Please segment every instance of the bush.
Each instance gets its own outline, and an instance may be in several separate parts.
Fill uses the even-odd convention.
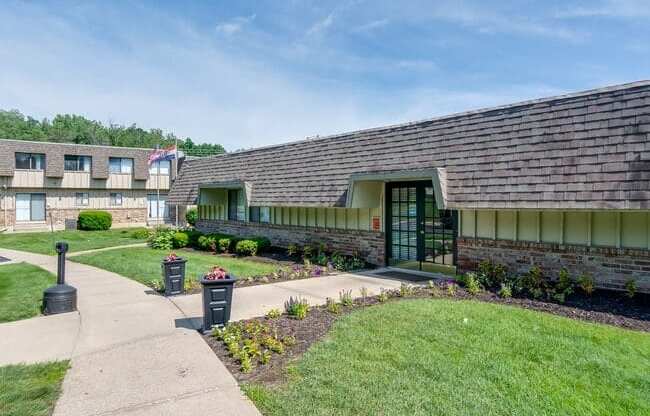
[[[471,295],[476,295],[480,292],[481,288],[480,284],[476,276],[476,274],[472,273],[467,273],[464,278],[464,282],[466,287],[467,292]]]
[[[185,218],[188,224],[192,226],[195,226],[196,222],[198,219],[198,212],[196,208],[192,208],[186,211]]]
[[[512,297],[512,289],[510,285],[505,283],[504,282],[498,292],[498,296],[502,298],[508,298]]]
[[[204,234],[199,231],[195,229],[186,229],[183,231],[187,234],[189,239],[188,244],[189,246],[194,248],[198,248],[198,239]]]
[[[178,231],[173,234],[173,239],[172,243],[174,248],[181,248],[186,247],[189,243],[189,237],[187,233]]]
[[[131,238],[138,239],[148,239],[150,234],[150,231],[147,229],[139,229],[131,233]]]
[[[486,288],[497,288],[506,281],[507,275],[507,271],[504,265],[494,263],[489,260],[484,260],[479,263],[477,273],[478,282]]]
[[[253,256],[257,254],[258,245],[255,241],[249,240],[242,240],[237,243],[235,249],[236,254],[240,256]]]
[[[248,239],[254,241],[257,245],[257,253],[265,252],[266,251],[271,247],[271,243],[269,239],[265,237],[261,237],[257,236],[258,237],[253,237]]]
[[[196,248],[200,249],[201,250],[207,251],[211,250],[214,244],[216,244],[216,241],[214,237],[202,235],[198,237],[197,242]]]
[[[630,298],[634,298],[635,295],[637,290],[637,285],[635,280],[634,279],[630,279],[625,282],[626,296]]]
[[[232,238],[225,237],[224,238],[220,238],[217,240],[216,247],[218,252],[226,252],[230,250],[232,240],[230,239]]]
[[[307,315],[309,311],[309,305],[307,300],[303,299],[290,297],[288,301],[285,304],[285,310],[289,316],[293,317],[300,320],[304,319]]]
[[[173,246],[175,231],[168,228],[162,227],[158,227],[149,235],[148,243],[151,248],[157,249],[172,250]]]
[[[595,289],[595,286],[593,278],[589,273],[583,273],[578,279],[578,285],[585,295],[590,296],[592,295]]]
[[[112,224],[112,216],[109,212],[103,211],[87,210],[85,211],[81,211],[78,216],[78,228],[81,230],[93,231],[102,230],[107,230],[111,228]]]

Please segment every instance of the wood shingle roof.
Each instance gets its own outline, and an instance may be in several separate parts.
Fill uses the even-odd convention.
[[[646,209],[650,208],[650,80],[633,83],[397,125],[377,128],[249,150],[189,161],[184,164],[169,196],[169,203],[190,204],[195,202],[200,184],[205,183],[238,180],[251,184],[251,205],[270,206],[344,206],[350,177],[355,174],[446,168],[448,208],[453,208]]]

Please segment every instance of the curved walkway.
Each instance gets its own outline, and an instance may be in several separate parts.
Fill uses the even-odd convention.
[[[55,408],[54,416],[125,415],[259,415],[258,411],[242,393],[233,377],[201,338],[195,330],[183,328],[184,316],[176,306],[165,298],[154,294],[145,286],[116,274],[93,267],[67,261],[67,282],[77,288],[79,312],[38,318],[0,325],[0,360],[6,363],[23,361],[30,362],[55,359],[71,359],[71,367],[65,377],[62,394]],[[0,249],[0,256],[37,265],[56,274],[56,257]]]

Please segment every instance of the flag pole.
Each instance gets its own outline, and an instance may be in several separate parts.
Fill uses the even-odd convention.
[[[175,155],[174,159],[176,166],[174,170],[174,175],[173,180],[177,179],[178,171],[178,137],[175,137]],[[178,215],[179,215],[178,204],[175,204],[175,225],[177,229],[178,227],[179,222]],[[170,189],[171,187],[171,180],[170,182]],[[174,163],[173,161],[172,164]]]
[[[158,160],[154,163],[157,163],[156,176],[156,189],[157,193],[156,214],[156,225],[160,227],[160,213],[159,209],[160,201],[160,188],[159,184],[160,178],[160,167],[159,160]],[[159,150],[159,145],[156,145],[156,150]]]

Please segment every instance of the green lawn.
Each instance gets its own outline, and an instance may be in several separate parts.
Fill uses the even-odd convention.
[[[39,267],[24,263],[19,263],[15,264],[0,265],[0,322],[9,322],[32,317],[40,314],[42,304],[43,290],[50,286],[56,282],[56,277],[47,271]]]
[[[245,390],[264,415],[604,415],[650,415],[650,334],[583,322],[513,307],[469,301],[429,300],[425,299],[390,303],[365,309],[349,315],[338,321],[326,339],[314,345],[291,370],[288,384],[274,388],[246,385]]]
[[[114,272],[151,286],[152,279],[161,282],[161,261],[170,251],[156,250],[146,247],[136,247],[138,248],[119,249],[70,257],[70,260],[94,266]],[[176,254],[187,259],[186,268],[186,279],[191,278],[197,279],[215,265],[222,267],[239,278],[269,274],[279,269],[277,265],[252,261],[241,258],[227,258],[206,253],[186,251],[180,251]]]
[[[60,241],[66,241],[69,245],[69,252],[81,251],[115,246],[132,244],[145,242],[131,237],[136,228],[130,228],[128,229],[113,229],[105,231],[82,231],[76,230],[48,232],[28,233],[6,233],[0,234],[0,247],[43,254],[56,254],[54,247],[55,242]]]
[[[28,365],[13,365],[0,367],[0,416],[46,416],[51,414],[57,399],[61,391],[61,385],[68,366],[67,361]]]

